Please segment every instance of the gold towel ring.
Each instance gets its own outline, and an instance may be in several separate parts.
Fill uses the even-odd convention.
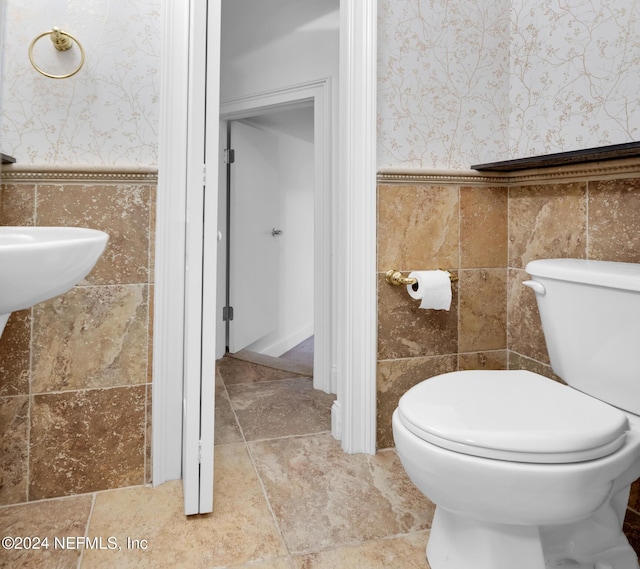
[[[30,61],[33,66],[38,72],[47,77],[55,79],[63,79],[68,78],[78,73],[83,66],[85,61],[85,52],[82,46],[76,38],[70,34],[62,31],[59,28],[55,27],[51,30],[43,33],[39,35],[31,42],[28,53]],[[43,37],[50,35],[55,48],[59,51],[68,51],[73,45],[74,41],[80,50],[81,58],[79,66],[73,71],[67,74],[57,75],[47,73],[36,64],[33,57],[33,49],[36,43]]]

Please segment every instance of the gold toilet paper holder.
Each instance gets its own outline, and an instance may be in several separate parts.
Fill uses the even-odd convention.
[[[385,281],[390,284],[396,286],[404,286],[415,285],[418,281],[414,278],[404,277],[401,272],[395,269],[391,269],[385,273]],[[451,282],[457,282],[458,276],[450,273],[449,276]]]

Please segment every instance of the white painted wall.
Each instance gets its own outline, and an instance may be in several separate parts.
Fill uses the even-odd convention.
[[[235,0],[222,0],[221,72],[221,101],[227,100],[330,77],[334,78],[333,87],[336,101],[337,97],[339,50],[339,0]]]

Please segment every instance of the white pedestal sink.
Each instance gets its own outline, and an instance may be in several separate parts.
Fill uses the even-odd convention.
[[[23,309],[66,292],[83,279],[92,269],[104,250],[109,236],[104,232],[92,229],[69,227],[30,227],[0,226],[0,337],[11,312]]]

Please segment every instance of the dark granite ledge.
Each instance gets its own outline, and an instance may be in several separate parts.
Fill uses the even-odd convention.
[[[474,165],[470,166],[472,170],[495,172],[511,172],[528,169],[562,166],[583,163],[625,158],[640,157],[640,141],[573,151],[563,152],[538,156]]]

